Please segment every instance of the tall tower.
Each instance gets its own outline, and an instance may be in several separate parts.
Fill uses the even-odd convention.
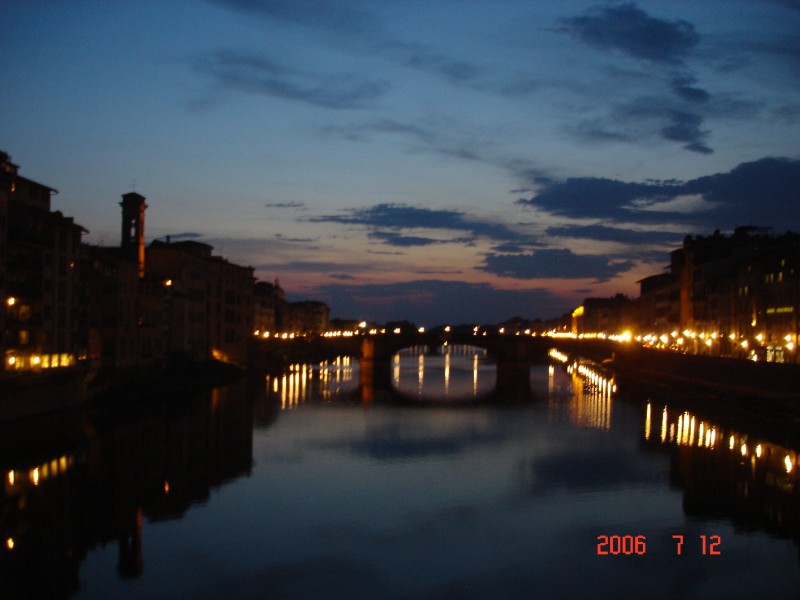
[[[144,233],[145,211],[147,207],[144,197],[137,193],[133,192],[122,195],[122,228],[121,247],[126,254],[137,261],[139,278],[143,278],[145,270],[145,242]]]

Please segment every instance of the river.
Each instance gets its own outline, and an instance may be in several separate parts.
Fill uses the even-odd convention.
[[[6,597],[135,598],[704,598],[797,597],[800,592],[800,514],[796,446],[764,429],[653,400],[644,389],[620,397],[599,369],[566,367],[558,362],[531,367],[531,399],[523,403],[498,402],[492,395],[496,371],[481,350],[457,346],[442,355],[406,351],[392,363],[392,380],[400,399],[363,404],[357,364],[346,358],[315,365],[294,364],[283,373],[181,398],[97,408],[53,422],[37,423],[30,433],[0,431],[18,438],[2,458],[5,485],[0,572]]]

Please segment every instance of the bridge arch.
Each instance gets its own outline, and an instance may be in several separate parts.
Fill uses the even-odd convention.
[[[548,338],[510,335],[471,335],[467,333],[439,332],[426,333],[338,336],[296,340],[295,354],[302,356],[305,351],[310,357],[320,353],[324,355],[338,354],[351,356],[359,361],[360,385],[365,404],[384,396],[391,396],[393,392],[392,375],[392,360],[395,354],[403,349],[419,346],[426,346],[433,348],[444,345],[467,345],[485,349],[496,366],[496,381],[495,390],[499,397],[523,400],[530,397],[530,364],[538,362],[545,362],[549,348],[553,346],[553,341]],[[265,351],[263,343],[259,351]]]

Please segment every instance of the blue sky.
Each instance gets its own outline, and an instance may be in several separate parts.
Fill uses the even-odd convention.
[[[146,237],[205,240],[230,261],[253,266],[259,279],[279,279],[291,298],[328,301],[334,316],[382,321],[407,318],[422,324],[499,321],[515,315],[548,318],[573,309],[585,296],[638,295],[637,279],[661,272],[686,234],[708,234],[750,224],[772,227],[776,234],[800,229],[800,1],[756,0],[642,2],[532,1],[369,1],[261,0],[70,2],[34,1],[4,3],[0,146],[21,168],[22,175],[59,189],[53,205],[87,228],[89,243],[118,244],[120,195],[134,189],[148,198]]]

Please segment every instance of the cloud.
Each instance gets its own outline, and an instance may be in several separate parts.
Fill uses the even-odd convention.
[[[307,238],[287,237],[281,234],[275,234],[275,238],[283,242],[308,244],[319,241],[315,238]]]
[[[633,245],[679,245],[687,232],[676,233],[660,230],[656,231],[650,230],[637,230],[619,227],[611,227],[603,225],[565,225],[556,227],[549,227],[545,232],[551,236],[584,239],[607,242],[614,242]]]
[[[702,127],[704,122],[704,114],[692,109],[684,102],[679,102],[667,97],[640,97],[614,107],[606,117],[579,121],[575,124],[566,127],[567,131],[587,141],[596,142],[635,142],[654,137],[684,143],[684,149],[703,154],[709,154],[714,151],[705,143],[710,132]],[[709,103],[707,110],[733,111],[733,106],[721,103]]]
[[[222,49],[194,58],[193,65],[195,72],[212,80],[221,91],[237,91],[298,101],[325,108],[340,109],[355,109],[369,107],[388,90],[388,83],[358,75],[334,73],[319,74],[291,69],[270,59],[263,52],[239,50]]]
[[[168,238],[172,241],[184,239],[194,239],[203,237],[203,234],[195,232],[183,232],[179,233],[169,234],[158,239],[164,239]]]
[[[361,34],[375,30],[377,26],[374,16],[370,13],[353,9],[341,3],[324,0],[210,0],[216,4],[231,9],[272,20],[304,26],[318,28],[348,34]]]
[[[708,131],[701,130],[701,126],[703,122],[703,118],[699,115],[683,111],[671,111],[669,115],[670,123],[664,126],[659,132],[664,139],[688,143],[683,147],[689,150],[703,154],[710,154],[714,151],[704,144],[702,140],[707,137]]]
[[[254,265],[256,271],[263,271],[269,273],[308,273],[312,274],[327,273],[356,272],[364,272],[364,265],[360,263],[346,263],[330,261],[297,260],[293,261],[280,260],[276,262],[264,262]],[[342,279],[342,274],[337,278]]]
[[[264,207],[269,208],[281,209],[292,208],[305,208],[305,204],[301,202],[283,202],[281,203],[265,203]]]
[[[388,234],[382,230],[389,229],[399,230],[408,229],[428,229],[445,230],[468,233],[470,238],[449,240],[463,242],[473,238],[482,237],[500,241],[530,241],[528,236],[513,230],[504,224],[487,222],[467,217],[464,213],[453,210],[420,208],[404,204],[382,203],[368,208],[354,209],[343,215],[329,215],[309,218],[308,221],[361,225],[374,230],[372,237],[391,244],[404,245],[421,245],[437,242],[431,238],[415,238]]]
[[[399,233],[383,231],[370,232],[369,237],[372,239],[378,240],[389,245],[409,247],[414,246],[425,246],[442,243],[441,240],[437,240],[432,238],[417,236],[405,236]]]
[[[562,28],[587,45],[603,50],[617,50],[632,57],[656,63],[679,65],[700,40],[692,23],[683,20],[669,21],[652,17],[632,3],[592,8],[583,16],[561,19]]]
[[[599,282],[607,281],[633,267],[634,263],[630,260],[614,261],[607,256],[595,255],[578,255],[567,249],[543,249],[527,254],[487,254],[482,270],[504,277],[523,279],[576,279],[591,278]]]
[[[683,182],[657,182],[635,183],[603,178],[572,178],[562,181],[540,182],[541,188],[532,198],[519,200],[520,204],[534,206],[555,215],[571,218],[594,218],[640,224],[669,223],[691,229],[702,228],[709,230],[753,224],[783,229],[800,229],[800,205],[797,201],[797,193],[800,188],[800,160],[785,158],[764,158],[757,161],[740,164],[729,172],[706,176]],[[670,203],[688,196],[695,199],[690,211],[684,203]]]
[[[630,206],[633,201],[643,197],[668,196],[673,186],[648,183],[635,183],[603,178],[583,177],[581,178],[569,178],[563,181],[554,181],[545,185],[530,199],[520,199],[518,203],[539,207],[554,215],[576,218],[592,217],[596,218],[627,219],[632,217]]]
[[[671,89],[682,99],[694,103],[704,103],[710,101],[711,95],[707,91],[693,86],[697,81],[693,76],[685,75],[680,75],[673,78],[671,82]]]
[[[397,41],[392,41],[377,46],[378,50],[387,57],[407,67],[439,75],[453,84],[462,84],[472,82],[479,74],[478,68],[474,65],[465,61],[454,59],[427,46]]]
[[[349,284],[327,284],[318,288],[318,295],[332,307],[332,315],[337,317],[374,320],[380,322],[405,319],[411,314],[424,316],[419,325],[449,323],[454,324],[480,322],[491,323],[517,315],[547,317],[561,315],[570,303],[546,289],[509,290],[497,289],[486,283],[472,283],[460,281],[419,280],[399,283],[355,285]]]
[[[351,141],[357,141],[361,142],[370,140],[372,134],[390,134],[403,136],[421,144],[424,149],[443,156],[457,158],[462,160],[475,161],[493,165],[499,164],[496,159],[487,156],[482,152],[479,144],[466,134],[464,128],[456,128],[455,134],[447,129],[455,129],[450,127],[441,120],[433,124],[424,125],[404,123],[389,119],[383,119],[375,122],[343,126],[327,126],[320,130],[323,136],[336,136]]]
[[[212,0],[217,4],[240,12],[257,15],[268,20],[296,25],[314,31],[316,36],[324,36],[340,49],[366,56],[378,56],[395,64],[440,76],[454,84],[469,83],[478,76],[477,66],[465,61],[452,58],[430,46],[394,39],[384,24],[374,13],[326,0]]]

